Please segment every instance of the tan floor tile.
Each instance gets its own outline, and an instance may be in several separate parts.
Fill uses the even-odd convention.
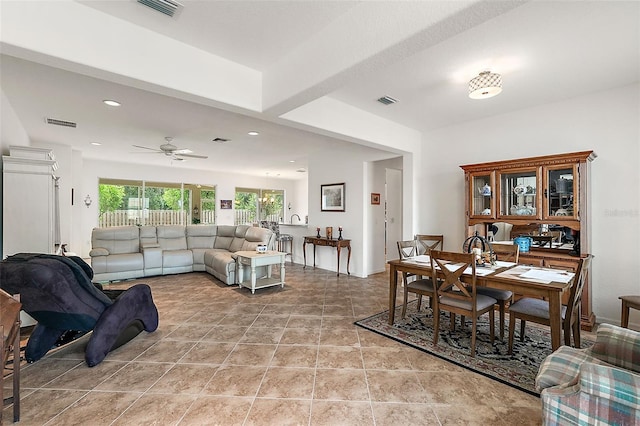
[[[246,426],[283,425],[308,425],[310,416],[311,404],[311,400],[297,400],[269,399],[258,398],[254,402],[245,423]]]
[[[277,327],[284,328],[289,320],[289,314],[260,314],[252,324],[252,328],[264,328]]]
[[[87,394],[88,392],[84,391],[68,390],[59,390],[41,389],[35,391],[28,395],[21,393],[20,421],[18,426],[31,425],[42,425],[54,417]],[[13,409],[11,405],[3,410],[4,419],[9,419],[6,423],[8,425],[13,418]]]
[[[253,398],[238,398],[211,396],[200,396],[191,406],[179,424],[184,426],[195,425],[214,425],[225,426],[242,425],[252,405]]]
[[[206,324],[191,323],[185,324],[179,326],[168,335],[166,339],[170,340],[191,341],[198,341],[204,337],[212,328],[213,326]]]
[[[322,321],[322,317],[316,316],[291,315],[287,324],[287,328],[304,328],[317,329],[321,327]]]
[[[87,390],[91,390],[127,364],[125,362],[113,361],[104,361],[96,366],[90,368],[84,362],[71,370],[48,383],[44,387],[49,388],[64,389]]]
[[[113,426],[144,425],[152,425],[150,424],[164,425],[177,424],[197,397],[194,395],[164,395],[144,394],[132,405],[112,424]]]
[[[272,398],[310,399],[312,396],[315,372],[314,369],[300,368],[269,367],[258,392],[258,397]]]
[[[272,344],[277,344],[280,340],[284,331],[284,327],[262,328],[256,328],[255,325],[248,329],[241,339],[240,338],[240,343]]]
[[[179,363],[214,364],[216,365],[221,364],[226,360],[235,346],[233,343],[203,342],[199,342],[194,345],[189,352],[188,352],[180,359]]]
[[[490,424],[503,426],[520,425],[541,425],[540,409],[536,414],[531,410],[525,410],[518,414],[514,412],[508,413],[496,408],[487,406],[470,406],[462,411],[458,405],[435,405],[433,408],[441,425],[459,425],[482,426]],[[507,414],[515,414],[517,418],[509,417]]]
[[[318,347],[316,346],[288,345],[279,345],[277,348],[270,365],[272,366],[289,367],[301,367],[314,368],[316,367]]]
[[[40,387],[75,367],[84,363],[84,361],[49,358],[44,358],[34,363],[21,368],[20,381],[21,387],[28,388],[36,388]]]
[[[362,354],[360,348],[348,346],[320,346],[318,352],[318,368],[337,368],[360,369],[364,369]]]
[[[366,369],[395,370],[407,370],[411,369],[411,364],[406,356],[406,352],[403,348],[375,347],[365,347],[361,348]]]
[[[198,394],[207,384],[218,368],[217,366],[193,364],[177,364],[156,382],[147,392],[152,393]]]
[[[385,402],[395,402],[418,403],[434,402],[425,391],[417,377],[415,372],[409,371],[366,370],[366,372],[372,401]]]
[[[228,396],[247,396],[254,397],[257,393],[267,369],[267,367],[251,366],[238,366],[226,365],[218,368],[218,369],[209,382],[205,387],[203,391],[204,394]]]
[[[96,387],[96,390],[113,391],[144,392],[166,373],[171,368],[173,364],[163,363],[148,363],[132,362],[123,367],[109,378]]]
[[[299,328],[286,328],[280,341],[281,344],[316,345],[319,343],[320,329]]]
[[[317,369],[314,390],[314,399],[333,400],[350,400],[369,401],[369,396],[366,377],[364,370],[328,369]]]
[[[354,318],[350,316],[348,317],[332,316],[322,317],[322,329],[351,329],[356,330],[357,327],[354,323]]]
[[[176,362],[190,350],[196,343],[192,342],[164,340],[157,342],[135,359],[138,362]]]
[[[320,345],[345,346],[359,346],[359,342],[358,335],[355,329],[332,329],[324,328],[321,330],[320,341]]]
[[[326,401],[314,401],[312,407],[311,420],[311,424],[316,425],[325,425],[329,426],[338,425],[344,426],[369,425],[373,425],[374,422],[371,410],[371,406],[369,402]]]
[[[59,425],[63,426],[80,425],[109,425],[141,395],[137,393],[123,392],[103,392],[91,391],[89,393],[53,419],[46,425],[51,426]]]
[[[224,342],[235,343],[239,341],[244,335],[248,328],[249,327],[243,326],[213,326],[210,330],[204,337],[203,335],[202,341],[209,342]]]
[[[258,344],[237,344],[225,362],[225,364],[236,365],[261,366],[265,366],[269,365],[277,346],[276,345]]]
[[[372,405],[376,426],[416,425],[440,425],[437,417],[431,405],[421,404],[378,403],[373,403]]]

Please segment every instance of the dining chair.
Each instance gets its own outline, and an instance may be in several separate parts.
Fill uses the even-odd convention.
[[[580,308],[582,293],[588,269],[591,261],[591,257],[585,257],[580,259],[576,270],[573,285],[571,286],[568,304],[561,307],[562,328],[564,336],[565,345],[571,346],[571,334],[573,333],[574,344],[576,348],[580,348],[581,344],[580,339]],[[520,319],[520,340],[524,342],[526,321],[530,321],[543,325],[550,326],[549,302],[545,300],[530,298],[522,298],[510,305],[509,310],[509,333],[508,350],[510,355],[513,350],[513,342],[515,330],[515,323],[516,319]]]
[[[437,250],[443,250],[443,235],[416,234],[413,239],[417,242],[418,255],[428,255],[430,250],[434,249]]]
[[[419,276],[405,272],[403,272],[403,286],[404,292],[402,314],[402,318],[405,318],[409,292],[416,294],[418,298],[417,310],[420,311],[423,295],[430,297],[430,303],[435,296],[435,290],[431,278]],[[400,260],[405,260],[408,258],[416,256],[418,252],[416,240],[406,240],[404,241],[398,241],[397,243]]]
[[[430,254],[432,274],[432,281],[436,283],[436,296],[434,300],[434,344],[438,343],[439,333],[440,310],[450,311],[451,329],[455,328],[455,314],[459,314],[463,317],[472,317],[471,356],[475,358],[476,350],[476,339],[477,321],[480,316],[489,312],[490,334],[491,343],[493,344],[495,332],[494,315],[494,305],[498,302],[493,297],[477,294],[476,281],[475,255],[471,253],[457,253],[431,250]],[[465,273],[468,267],[472,273]],[[464,273],[465,276],[465,282],[461,281]]]
[[[481,286],[477,287],[477,293],[485,295],[496,299],[499,310],[500,330],[500,341],[504,340],[506,309],[507,303],[511,304],[513,301],[514,295],[512,291]],[[497,260],[518,263],[519,257],[519,246],[512,244],[493,244],[492,248]]]

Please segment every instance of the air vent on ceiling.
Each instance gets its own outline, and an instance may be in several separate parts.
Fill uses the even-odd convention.
[[[306,171],[306,169],[304,168],[299,168],[295,171],[301,173],[305,173]]]
[[[183,5],[175,1],[171,0],[137,0],[137,2],[143,5],[153,9],[166,15],[171,17],[175,17],[183,10]]]
[[[68,121],[50,118],[46,118],[46,123],[48,124],[75,128],[77,127],[77,123]]]
[[[398,102],[399,101],[389,96],[384,96],[376,100],[384,105],[388,105],[393,104]]]
[[[214,142],[221,143],[221,144],[229,142],[230,140],[228,139],[216,137],[217,138],[213,139]]]

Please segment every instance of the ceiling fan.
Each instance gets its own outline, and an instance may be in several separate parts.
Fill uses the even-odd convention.
[[[183,157],[203,159],[207,159],[209,156],[199,155],[193,154],[191,150],[183,148],[179,148],[171,143],[173,139],[172,137],[165,137],[166,143],[159,146],[159,149],[146,147],[145,146],[133,145],[135,147],[150,150],[156,153],[163,154],[172,158],[179,161],[183,161],[185,159]]]

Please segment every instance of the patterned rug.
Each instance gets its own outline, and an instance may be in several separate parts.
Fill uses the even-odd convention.
[[[456,331],[450,332],[449,313],[441,313],[439,341],[437,345],[433,345],[433,310],[423,307],[420,312],[415,311],[416,301],[408,303],[406,319],[401,320],[401,306],[396,309],[395,320],[393,326],[388,324],[388,310],[355,322],[359,326],[418,349],[533,395],[540,395],[535,389],[535,379],[540,363],[552,352],[551,347],[550,328],[527,322],[524,342],[520,342],[519,333],[520,323],[516,324],[513,355],[508,355],[508,313],[504,341],[499,340],[499,316],[496,311],[495,322],[496,337],[493,346],[490,341],[488,313],[479,318],[476,340],[477,357],[470,357],[471,322],[468,318],[466,327],[462,328],[457,317]],[[583,348],[591,346],[594,342],[582,336],[581,341]]]

